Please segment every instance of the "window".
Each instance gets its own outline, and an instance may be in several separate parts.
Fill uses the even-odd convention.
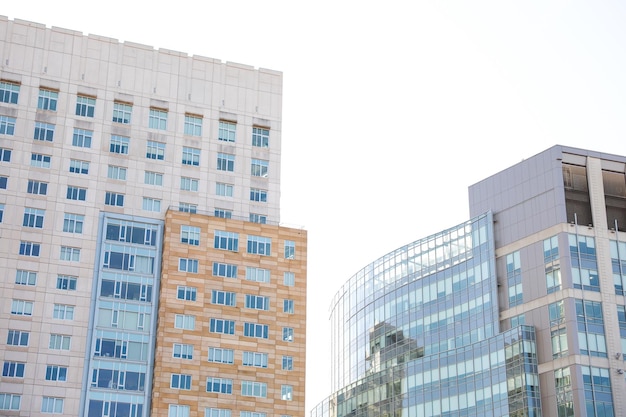
[[[145,171],[144,176],[144,183],[150,185],[162,186],[163,184],[163,174],[161,173],[153,172],[149,171]]]
[[[267,325],[252,323],[244,323],[244,336],[258,338],[267,339],[269,335],[269,326]]]
[[[182,162],[183,165],[199,166],[200,154],[200,149],[185,147],[183,147]]]
[[[48,397],[44,396],[42,402],[41,413],[46,413],[63,414],[63,406],[64,402],[63,398]]]
[[[214,262],[213,265],[213,275],[216,276],[228,278],[237,278],[237,265],[231,264],[222,263]]]
[[[285,259],[295,259],[295,241],[285,240],[284,243],[284,252]]]
[[[9,330],[7,338],[7,345],[18,346],[28,346],[29,338],[29,332],[25,331],[15,330]]]
[[[174,343],[173,346],[173,357],[175,358],[186,359],[193,359],[193,354],[194,346],[190,344],[186,344]]]
[[[13,136],[14,135],[16,120],[14,117],[4,116],[0,115],[0,134],[9,136]]]
[[[30,165],[34,167],[45,168],[50,168],[51,162],[51,156],[42,154],[35,153],[31,153],[31,161]]]
[[[506,266],[508,286],[509,303],[509,307],[519,305],[523,302],[521,269],[520,252],[518,251],[506,255]]]
[[[38,109],[44,110],[57,111],[58,93],[59,92],[40,88],[39,92],[38,101]]]
[[[602,303],[594,301],[575,299],[578,334],[578,341],[581,354],[586,355],[607,358],[607,350],[602,310]]]
[[[267,398],[267,385],[264,383],[255,382],[247,381],[241,381],[241,396],[250,396],[263,398]]]
[[[129,148],[129,144],[130,138],[116,135],[111,135],[110,144],[109,149],[111,153],[124,154],[128,154]]]
[[[126,180],[127,170],[127,168],[119,166],[115,166],[109,165],[108,168],[107,177],[111,179],[118,180]]]
[[[74,129],[72,143],[73,146],[87,148],[91,148],[91,146],[93,135],[93,131],[75,128]]]
[[[0,102],[13,104],[17,104],[20,87],[19,84],[6,81],[0,81]]]
[[[596,367],[584,366],[580,366],[583,380],[586,416],[591,417],[611,417],[616,415],[614,409],[612,393],[611,380],[609,369]]]
[[[214,216],[216,217],[230,219],[232,218],[232,211],[223,209],[219,209],[217,207],[214,211]]]
[[[194,191],[194,192],[198,191],[198,181],[199,180],[186,177],[181,177],[181,181],[180,188],[181,190],[190,191]]]
[[[267,222],[267,216],[259,214],[254,213],[250,213],[249,216],[249,221],[255,223],[266,224]]]
[[[518,314],[520,315],[512,316],[510,319],[510,326],[511,328],[526,324],[525,323],[525,315],[523,314]]]
[[[68,368],[66,367],[55,365],[47,365],[46,369],[46,373],[45,380],[52,381],[67,381],[67,372]]]
[[[212,290],[211,303],[214,304],[228,306],[236,306],[236,293],[232,292],[217,290]]]
[[[294,314],[294,300],[286,299],[285,298],[283,305],[283,312],[289,314]]]
[[[285,272],[284,275],[284,285],[289,286],[294,286],[295,284],[295,274],[292,272]]]
[[[25,364],[17,362],[9,361],[5,361],[3,364],[2,377],[20,378],[24,378],[24,374]]]
[[[75,291],[76,289],[77,277],[64,275],[58,275],[57,279],[56,288],[62,290]]]
[[[117,193],[113,192],[108,192],[108,190],[105,194],[105,205],[115,206],[122,207],[124,206],[124,194]]]
[[[126,124],[130,124],[131,122],[132,105],[124,103],[118,102],[114,102],[113,114],[112,121],[116,123]]]
[[[190,407],[185,405],[176,405],[170,404],[169,407],[168,413],[168,417],[189,417],[190,415]]]
[[[229,142],[235,142],[236,138],[236,124],[234,123],[224,121],[220,121],[219,123],[218,140]]]
[[[90,117],[94,117],[94,115],[96,100],[95,98],[78,95],[77,98],[75,115],[79,116]]]
[[[293,357],[291,356],[287,356],[283,355],[282,358],[282,369],[285,370],[289,370],[289,371],[293,370]]]
[[[142,208],[143,210],[153,212],[160,212],[161,210],[161,200],[152,198],[144,197],[143,196]]]
[[[270,272],[269,270],[253,267],[246,267],[246,280],[266,283],[270,282]]]
[[[239,417],[266,417],[266,413],[257,412],[245,411],[241,411]]]
[[[184,300],[192,301],[196,301],[197,290],[195,287],[179,286],[177,288],[177,299]]]
[[[231,410],[215,408],[205,408],[205,413],[204,417],[231,417]]]
[[[51,334],[49,342],[49,348],[56,350],[70,350],[70,343],[71,339],[70,336],[66,335],[55,334]]]
[[[7,187],[8,177],[2,176],[0,176],[0,189],[7,189]]]
[[[252,201],[263,202],[267,202],[267,192],[268,191],[259,189],[251,188],[250,191],[250,200]]]
[[[27,189],[27,193],[41,195],[46,195],[47,191],[48,183],[35,180],[29,180],[28,182]]]
[[[4,204],[0,204],[0,223],[2,223],[5,207]]]
[[[293,387],[290,385],[282,385],[281,388],[281,398],[282,400],[291,401],[293,398]]]
[[[22,270],[18,269],[16,273],[15,284],[32,286],[36,285],[37,277],[37,273],[32,271]]]
[[[147,144],[146,157],[149,159],[164,160],[165,144],[158,142],[148,141]]]
[[[229,184],[221,183],[216,183],[216,195],[220,196],[231,197],[233,196],[233,185]]]
[[[23,222],[23,227],[38,228],[43,228],[44,217],[45,215],[45,210],[36,209],[27,207],[24,211]]]
[[[228,232],[223,231],[215,230],[214,235],[214,249],[220,249],[238,252],[238,233]]]
[[[200,237],[200,228],[198,227],[186,225],[181,225],[181,243],[185,243],[191,245],[198,246]]]
[[[74,306],[61,304],[54,304],[53,314],[53,318],[57,319],[66,320],[74,320]]]
[[[33,302],[24,300],[19,300],[13,299],[11,306],[11,314],[14,315],[28,316],[32,316],[33,310]]]
[[[171,374],[171,381],[170,388],[176,389],[189,390],[191,389],[191,375],[181,374]]]
[[[206,392],[219,393],[228,394],[232,394],[232,380],[228,379],[219,378],[211,377],[207,377]]]
[[[595,240],[593,237],[582,236],[573,234],[569,234],[569,241],[572,272],[572,279],[574,288],[599,292],[600,288],[599,278],[596,255]]]
[[[71,159],[70,162],[69,172],[73,173],[82,174],[88,174],[89,172],[89,162],[85,161],[75,160]]]
[[[201,116],[198,116],[187,114],[186,113],[184,123],[184,134],[194,136],[198,136],[198,137],[202,136],[202,122],[203,120]]]
[[[165,110],[163,110],[152,108],[151,107],[149,115],[149,127],[153,129],[162,130],[167,130],[167,120],[168,112]]]
[[[38,257],[40,252],[40,244],[38,243],[30,242],[26,241],[22,241],[20,242],[19,253],[20,255]]]
[[[256,147],[261,147],[265,148],[269,147],[269,129],[261,128],[257,127],[253,127],[252,141],[252,145]]]
[[[253,157],[251,165],[251,175],[253,176],[267,178],[268,176],[268,172],[269,162],[265,160],[255,159]]]
[[[0,393],[0,410],[20,410],[21,395],[5,393]]]
[[[269,367],[268,366],[268,354],[266,353],[253,352],[243,351],[243,356],[242,365],[246,366],[265,368]]]
[[[208,361],[211,362],[221,363],[228,364],[234,364],[234,351],[231,349],[218,348],[210,347],[208,354]]]
[[[84,216],[82,215],[68,213],[64,213],[63,233],[64,232],[79,234],[82,234],[83,227],[84,221]]]
[[[232,320],[228,320],[211,318],[209,328],[210,332],[215,333],[230,334],[234,334],[235,322]]]
[[[230,154],[220,153],[218,153],[217,162],[217,170],[233,172],[234,170],[234,166],[235,156]]]
[[[261,255],[270,256],[271,252],[271,238],[256,236],[249,235],[247,242],[247,252],[251,254],[257,254]]]
[[[66,198],[72,200],[85,201],[86,199],[86,193],[87,189],[71,186],[67,186]]]
[[[255,309],[260,310],[265,310],[265,311],[269,310],[270,299],[269,297],[253,295],[246,294],[245,299],[245,308]]]
[[[189,203],[185,203],[181,202],[179,204],[179,212],[196,213],[197,211],[197,205]]]
[[[184,272],[194,273],[198,273],[198,265],[199,261],[196,259],[179,258],[179,271]]]
[[[12,150],[4,148],[0,148],[0,162],[10,162]]]
[[[175,328],[189,330],[195,330],[195,316],[191,315],[187,315],[177,314],[175,316]]]
[[[293,342],[294,334],[293,328],[287,327],[283,327],[282,332],[282,340],[285,341],[289,342]]]
[[[80,261],[80,248],[61,246],[60,253],[60,260],[71,261],[77,262]]]

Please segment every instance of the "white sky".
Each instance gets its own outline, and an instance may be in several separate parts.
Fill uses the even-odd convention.
[[[467,186],[556,144],[567,145],[626,155],[626,3],[622,1],[482,1],[315,1],[175,1],[113,0],[105,1],[5,1],[0,10],[2,15],[148,45],[281,71],[284,75],[283,116],[282,221],[307,228],[309,234],[307,412],[330,394],[328,305],[341,284],[369,262],[402,245],[457,224],[468,218]]]

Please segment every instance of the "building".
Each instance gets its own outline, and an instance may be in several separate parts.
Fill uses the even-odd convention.
[[[264,417],[261,410],[280,409],[285,416],[304,415],[304,386],[306,259],[306,231],[280,225],[280,182],[282,73],[95,36],[0,16],[0,264],[5,272],[0,279],[0,359],[4,365],[0,381],[0,415],[33,416],[48,414],[118,417],[206,415],[212,417]],[[228,392],[211,393],[211,383],[228,370],[232,385]],[[232,364],[211,360],[210,349],[231,350]],[[233,334],[214,333],[212,319],[228,322]],[[254,359],[248,367],[244,357],[250,351]]]
[[[522,416],[593,417],[626,415],[625,377],[626,331],[626,157],[561,146],[555,146],[468,188],[471,220],[395,250],[363,268],[343,285],[332,301],[330,318],[332,332],[331,395],[310,412],[313,417],[374,416],[416,417],[429,416]]]

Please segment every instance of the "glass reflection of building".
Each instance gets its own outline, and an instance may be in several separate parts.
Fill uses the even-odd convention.
[[[624,377],[626,346],[626,157],[556,146],[470,187],[470,221],[399,248],[368,265],[344,283],[331,303],[331,395],[312,410],[311,417],[380,416],[410,417],[427,416],[507,416],[608,417],[626,415],[626,382]]]

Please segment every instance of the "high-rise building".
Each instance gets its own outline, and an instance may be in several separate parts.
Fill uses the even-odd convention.
[[[4,272],[0,278],[0,415],[34,416],[53,413],[71,416],[133,417],[154,416],[263,417],[267,415],[302,416],[304,410],[305,309],[307,240],[305,230],[280,226],[280,182],[282,73],[91,35],[0,17],[0,266]]]
[[[312,417],[377,416],[415,417],[430,416],[516,416],[597,417],[626,415],[626,261],[626,157],[561,146],[556,146],[469,187],[470,221],[401,247],[366,266],[344,284],[331,303],[332,350],[331,395],[311,412]]]

